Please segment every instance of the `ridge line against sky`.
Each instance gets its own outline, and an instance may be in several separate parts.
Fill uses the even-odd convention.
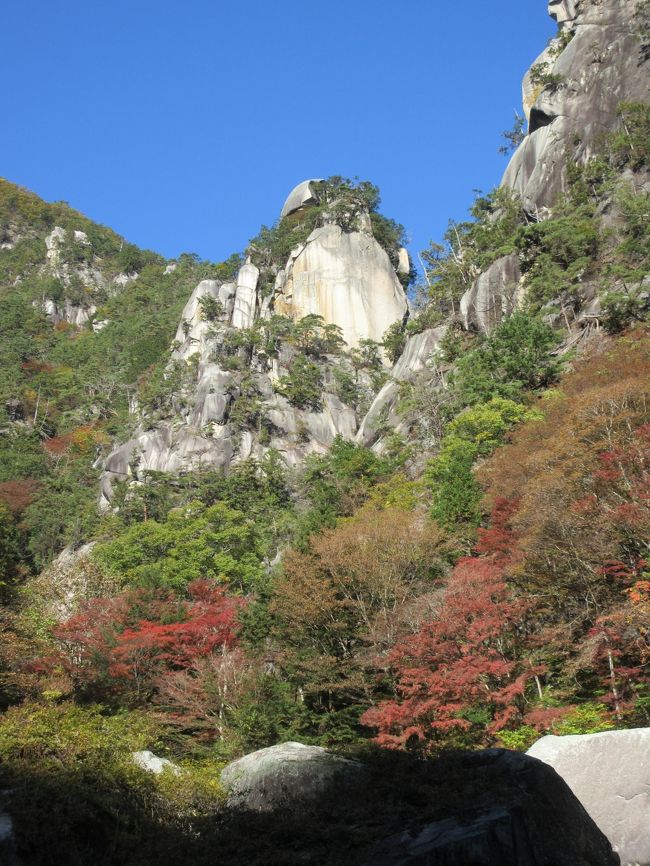
[[[516,110],[521,111],[521,77],[557,29],[547,15],[545,0],[504,0],[500,4],[469,0],[457,5],[408,0],[399,6],[386,2],[332,0],[325,6],[280,0],[275,4],[197,0],[188,3],[117,0],[96,6],[65,0],[56,5],[39,1],[8,6],[4,11],[6,42],[0,64],[7,82],[4,135],[0,139],[0,174],[50,200],[64,200],[94,220],[112,227],[132,242],[173,257],[186,250],[216,261],[244,248],[261,224],[273,224],[290,189],[303,178],[338,174],[370,180],[381,188],[383,213],[405,224],[414,256],[430,239],[441,240],[449,218],[464,219],[475,187],[486,191],[498,183],[507,160],[496,152]]]

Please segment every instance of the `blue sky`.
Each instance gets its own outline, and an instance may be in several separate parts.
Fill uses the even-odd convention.
[[[336,174],[371,180],[382,189],[382,211],[406,225],[413,253],[441,237],[450,218],[463,218],[477,188],[488,190],[499,181],[507,160],[496,151],[520,104],[520,77],[555,30],[543,0],[465,0],[456,4],[434,0],[328,0],[318,3],[301,0],[222,0],[78,2],[74,0],[22,0],[3,8],[2,77],[5,127],[0,136],[0,174],[50,200],[61,199],[140,245],[172,257],[186,250],[217,261],[244,247],[262,223],[273,223],[289,190],[303,178]]]

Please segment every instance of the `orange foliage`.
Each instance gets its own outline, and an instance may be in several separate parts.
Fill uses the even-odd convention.
[[[538,635],[541,656],[552,659],[557,673],[567,682],[583,683],[587,695],[599,680],[609,688],[613,703],[622,708],[626,694],[632,699],[635,685],[647,679],[642,667],[650,656],[650,627],[648,621],[647,566],[650,550],[650,338],[649,329],[639,329],[623,339],[605,341],[600,350],[576,363],[574,370],[563,379],[560,391],[547,398],[544,420],[525,423],[514,432],[511,443],[498,450],[478,472],[490,500],[518,497],[519,507],[512,520],[522,558],[509,569],[510,581],[533,600],[529,628]]]
[[[35,479],[29,478],[21,480],[13,480],[0,483],[0,501],[4,503],[15,516],[23,512],[28,505],[30,505],[38,488],[38,483]]]
[[[51,455],[58,456],[70,452],[81,454],[88,454],[99,444],[105,444],[108,440],[107,435],[93,424],[79,426],[66,434],[52,437],[44,442],[44,447]]]
[[[330,703],[336,694],[358,698],[365,689],[365,671],[376,666],[379,659],[396,639],[417,629],[422,616],[422,604],[415,600],[435,589],[435,576],[440,574],[444,550],[441,533],[432,523],[416,513],[391,508],[380,510],[367,507],[335,528],[312,538],[308,554],[290,550],[283,559],[283,576],[277,586],[272,609],[278,621],[284,647],[284,664],[297,672],[305,692],[326,697]]]

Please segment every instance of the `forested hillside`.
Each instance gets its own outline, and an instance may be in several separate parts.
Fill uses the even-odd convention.
[[[172,262],[136,247],[61,203],[50,204],[4,180],[0,184],[0,789],[11,791],[10,810],[24,863],[207,863],[216,845],[232,854],[239,829],[223,816],[219,771],[225,762],[252,750],[293,739],[372,759],[380,747],[424,758],[455,750],[497,746],[524,751],[541,736],[650,726],[650,466],[649,185],[650,109],[646,102],[620,99],[611,125],[585,150],[564,154],[561,189],[542,214],[514,183],[477,196],[468,218],[423,252],[424,273],[400,263],[403,228],[380,213],[379,192],[370,183],[334,178],[314,183],[315,204],[300,206],[223,263],[204,262],[189,253]],[[395,320],[381,339],[346,344],[340,327],[316,313],[294,317],[280,276],[319,232],[362,237],[397,288],[410,287],[410,315]],[[536,84],[538,100],[562,88],[551,67],[574,37],[565,27]],[[132,753],[148,749],[172,759],[182,772],[153,775],[133,764]],[[245,268],[257,270],[250,321],[235,322]],[[640,4],[634,23],[637,50],[647,50],[647,4]],[[156,464],[149,443],[165,440]],[[281,862],[261,848],[259,863]]]

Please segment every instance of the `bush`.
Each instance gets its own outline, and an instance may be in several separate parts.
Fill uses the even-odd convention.
[[[493,396],[519,401],[524,390],[532,390],[547,386],[557,378],[560,367],[559,362],[552,357],[552,350],[558,342],[552,329],[538,319],[516,311],[512,316],[501,323],[483,343],[460,357],[452,378],[452,387],[458,407],[489,401]]]
[[[311,362],[304,354],[300,354],[292,361],[289,374],[281,377],[275,386],[276,391],[282,395],[293,405],[299,408],[319,411],[322,407],[322,378],[320,368]]]
[[[512,401],[497,397],[484,404],[479,404],[458,415],[448,426],[446,435],[442,440],[440,452],[429,464],[426,475],[432,494],[432,517],[442,526],[452,530],[463,524],[477,525],[480,518],[481,489],[474,477],[472,470],[475,460],[480,456],[487,456],[502,442],[507,431],[516,424],[540,416]]]

